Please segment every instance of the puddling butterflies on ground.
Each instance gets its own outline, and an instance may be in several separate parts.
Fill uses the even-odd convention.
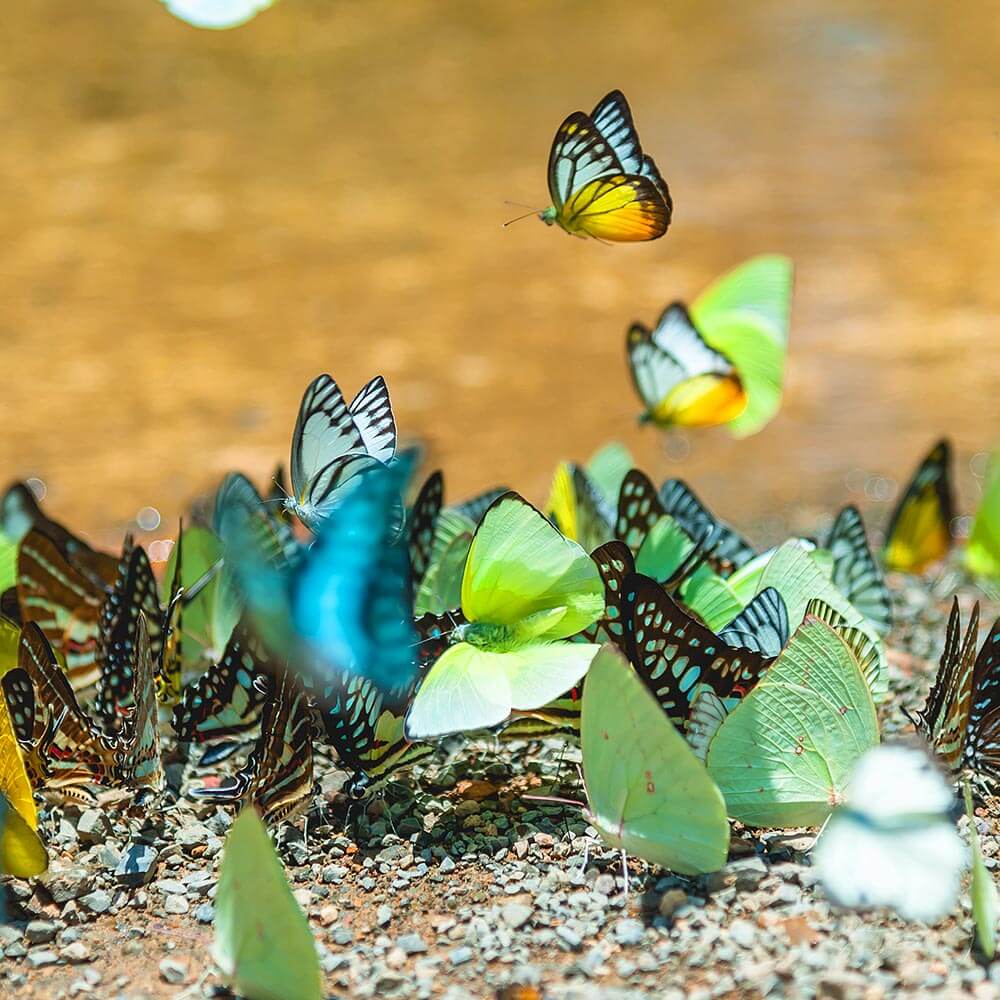
[[[538,215],[548,225],[556,224],[572,235],[613,242],[631,242],[657,239],[666,233],[672,217],[672,203],[668,188],[651,157],[643,153],[628,104],[623,94],[616,90],[603,97],[590,115],[578,111],[568,116],[558,129],[551,148],[548,169],[548,185],[553,204]]]

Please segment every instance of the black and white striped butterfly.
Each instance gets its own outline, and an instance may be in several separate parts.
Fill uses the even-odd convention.
[[[285,507],[314,531],[337,503],[337,493],[351,478],[393,459],[396,445],[396,427],[386,384],[381,375],[367,382],[348,407],[336,382],[326,373],[311,381],[303,397],[292,438],[291,455],[292,495],[285,499]]]
[[[860,513],[855,506],[847,506],[839,512],[825,546],[832,554],[833,566],[832,581],[850,602],[872,625],[880,637],[887,635],[892,625],[892,613],[889,593],[884,581],[882,572],[868,545],[865,527]]]

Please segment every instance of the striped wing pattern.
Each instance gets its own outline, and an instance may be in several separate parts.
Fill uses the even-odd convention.
[[[831,553],[833,561],[832,580],[852,605],[869,620],[880,636],[885,636],[892,628],[892,614],[890,596],[880,568],[868,545],[864,522],[856,506],[847,506],[840,511],[831,530],[826,546]]]
[[[17,595],[21,621],[37,623],[53,647],[63,655],[74,690],[81,690],[95,683],[100,672],[97,660],[101,610],[109,588],[105,580],[91,576],[72,563],[59,543],[39,528],[32,528],[22,540],[17,555]]]
[[[270,658],[245,616],[234,629],[221,659],[207,669],[197,681],[187,687],[173,713],[172,723],[178,739],[185,742],[204,742],[221,740],[253,729],[259,721],[267,698],[268,678],[274,671]]]
[[[969,713],[968,735],[963,750],[963,764],[983,783],[994,787],[1000,780],[1000,618],[993,625],[977,657],[973,674],[971,707]]]
[[[661,485],[658,496],[664,512],[673,517],[691,538],[709,537],[706,547],[709,562],[717,572],[727,575],[753,558],[755,554],[753,547],[744,537],[716,517],[683,481],[678,479],[668,479]]]
[[[195,797],[225,803],[252,802],[260,812],[264,822],[273,825],[289,820],[308,807],[313,791],[313,740],[315,732],[315,716],[305,693],[290,674],[286,673],[271,684],[261,720],[261,734],[243,767],[235,774],[214,785],[192,790]]]
[[[444,481],[442,471],[436,470],[430,474],[421,488],[413,505],[408,514],[407,525],[411,575],[414,587],[418,586],[431,562],[436,524],[443,506],[444,492]]]
[[[770,659],[776,658],[788,641],[790,634],[790,625],[786,603],[780,594],[774,587],[768,587],[755,596],[742,612],[719,632],[719,637],[729,646],[755,651]]]

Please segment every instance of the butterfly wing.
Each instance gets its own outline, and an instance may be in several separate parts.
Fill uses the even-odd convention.
[[[988,787],[996,785],[1000,780],[1000,618],[993,625],[976,659],[972,679],[972,693],[968,719],[967,734],[962,753],[962,762],[980,782]]]
[[[413,703],[406,714],[405,733],[409,740],[433,739],[453,733],[496,726],[506,720],[512,709],[511,690],[503,659],[506,654],[487,652],[462,642],[447,649],[432,667],[417,691]]]
[[[921,573],[930,565],[944,558],[951,546],[951,523],[954,508],[951,481],[951,446],[947,440],[941,440],[932,449],[920,464],[891,517],[887,531],[883,558],[887,569],[911,573]]]
[[[655,488],[647,476],[640,469],[632,469],[624,476],[619,493],[615,530],[616,537],[624,541],[633,553],[637,553],[654,525],[666,514]]]
[[[590,556],[596,564],[605,588],[605,609],[602,617],[582,631],[583,638],[590,643],[611,642],[625,650],[624,625],[624,580],[635,571],[635,563],[631,552],[626,544],[616,539],[598,547]]]
[[[252,729],[258,722],[266,697],[268,676],[275,672],[269,656],[258,639],[248,620],[244,617],[234,630],[220,660],[208,668],[197,681],[186,688],[171,718],[178,740],[198,742],[220,740]]]
[[[890,596],[880,568],[868,545],[865,527],[860,513],[855,506],[847,506],[841,510],[831,530],[826,546],[832,555],[833,565],[832,579],[834,583],[855,608],[869,621],[879,636],[886,636],[891,629],[892,615]]]
[[[548,186],[555,207],[559,213],[576,192],[605,175],[622,169],[610,145],[600,133],[590,118],[582,112],[574,112],[559,126],[551,148],[548,169]]]
[[[239,994],[264,1000],[320,1000],[323,996],[321,972],[313,938],[307,919],[293,896],[280,861],[263,824],[253,809],[245,809],[234,822],[226,838],[215,897],[215,935],[212,956],[228,981]]]
[[[443,474],[439,469],[430,474],[422,486],[412,507],[409,512],[407,529],[411,571],[414,585],[418,587],[430,563],[433,552],[436,525],[443,506],[444,488]]]
[[[135,665],[133,676],[133,698],[134,710],[127,723],[128,758],[126,764],[129,774],[129,783],[135,787],[161,791],[165,782],[159,748],[158,729],[158,715],[153,654],[145,615],[141,611],[138,616],[134,651]]]
[[[364,449],[372,458],[384,463],[392,459],[395,453],[397,432],[387,386],[383,377],[379,375],[370,380],[359,392],[350,405],[349,412],[361,438]]]
[[[600,616],[604,606],[603,587],[595,565],[578,544],[566,538],[537,510],[517,494],[509,493],[497,500],[486,513],[473,538],[462,581],[462,610],[470,622],[480,621],[503,626],[513,626],[534,615],[559,607],[566,611],[543,637],[553,639],[568,637],[591,624]]]
[[[717,870],[725,863],[730,839],[724,797],[631,668],[613,647],[605,645],[593,660],[584,690],[581,723],[584,777],[592,821],[608,844],[685,875]]]
[[[789,639],[790,631],[787,608],[779,592],[772,587],[759,592],[741,613],[719,632],[719,638],[734,648],[743,648],[758,652],[764,657],[771,658],[778,656]]]

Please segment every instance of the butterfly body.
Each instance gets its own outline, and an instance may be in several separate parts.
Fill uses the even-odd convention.
[[[613,91],[600,101],[592,113],[574,112],[559,126],[550,152],[548,182],[553,204],[538,214],[546,225],[557,225],[570,235],[610,242],[632,242],[656,239],[664,235],[671,221],[672,203],[668,188],[652,159],[643,154],[627,102],[620,91]]]

